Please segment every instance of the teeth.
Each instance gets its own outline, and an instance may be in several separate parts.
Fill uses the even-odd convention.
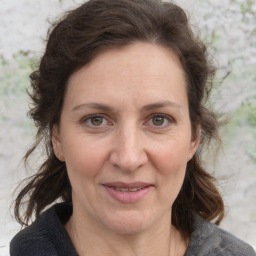
[[[144,187],[132,188],[127,188],[113,187],[117,190],[123,192],[135,192],[143,188]]]
[[[130,192],[134,192],[139,190],[143,188],[144,187],[140,187],[136,188],[130,188],[129,190]]]
[[[116,190],[123,192],[128,192],[129,191],[128,188],[123,188],[115,187]]]

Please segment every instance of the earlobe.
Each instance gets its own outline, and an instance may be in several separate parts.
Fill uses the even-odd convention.
[[[59,130],[60,129],[56,126],[58,125],[54,125],[51,136],[51,139],[52,143],[55,156],[59,159],[59,160],[64,162],[65,160],[62,150],[61,141]]]
[[[195,139],[192,141],[191,141],[189,154],[188,155],[188,159],[187,159],[188,161],[191,160],[195,153],[200,143],[201,129],[201,128],[202,127],[198,126]]]

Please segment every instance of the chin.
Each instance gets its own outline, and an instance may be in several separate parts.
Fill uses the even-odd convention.
[[[139,212],[130,212],[128,213],[122,212],[118,214],[110,216],[110,218],[109,219],[105,219],[105,224],[108,228],[109,229],[116,233],[126,235],[130,235],[142,232],[147,229],[152,225],[154,221],[146,216]]]

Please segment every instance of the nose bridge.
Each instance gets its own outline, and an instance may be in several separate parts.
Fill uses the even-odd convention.
[[[130,171],[135,170],[144,164],[147,160],[147,156],[144,147],[142,135],[139,129],[135,124],[131,123],[123,126],[119,129],[116,136],[114,145],[113,150],[111,154],[111,160],[113,164],[123,170]]]

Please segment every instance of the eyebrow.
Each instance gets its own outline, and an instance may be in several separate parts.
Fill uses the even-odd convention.
[[[83,103],[85,104],[81,104],[76,106],[71,110],[74,111],[84,108],[89,108],[97,110],[108,111],[106,112],[113,111],[113,108],[107,105],[98,103]]]
[[[181,105],[178,104],[174,102],[169,101],[165,100],[167,101],[162,101],[150,104],[143,106],[141,110],[144,112],[160,108],[169,107],[175,108],[177,109],[181,109]],[[84,108],[89,108],[93,109],[98,110],[109,112],[114,112],[114,108],[111,107],[107,105],[98,103],[85,103],[78,105],[73,108],[72,111],[76,111],[81,109]]]
[[[181,105],[177,104],[177,103],[166,100],[166,101],[157,102],[152,104],[148,104],[142,107],[143,112],[144,111],[148,111],[160,108],[169,107],[180,109],[181,109]]]

